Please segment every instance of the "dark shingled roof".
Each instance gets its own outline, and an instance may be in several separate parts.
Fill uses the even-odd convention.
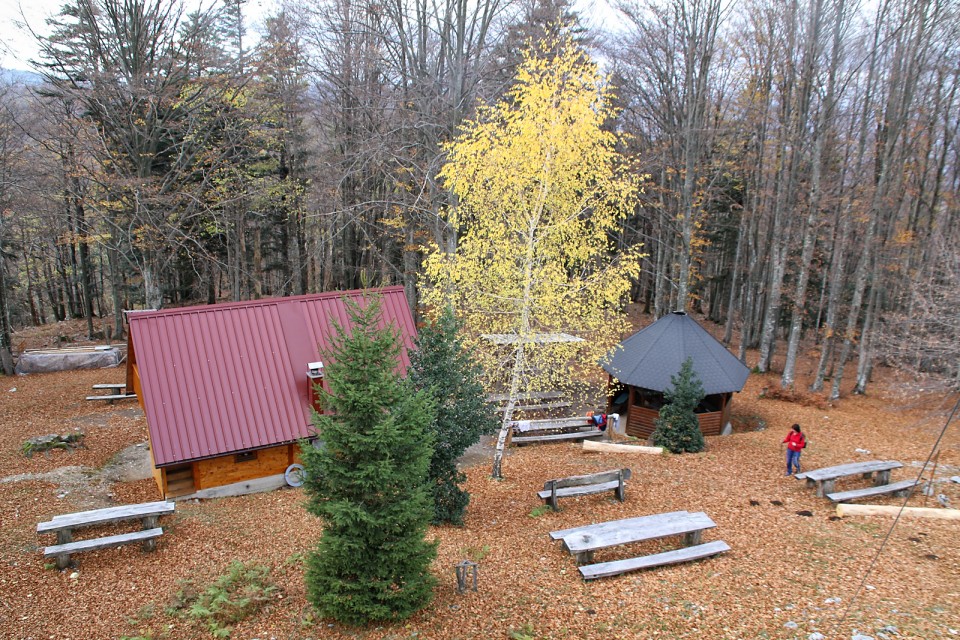
[[[739,391],[743,388],[750,370],[692,318],[681,312],[674,312],[665,316],[631,336],[607,354],[601,364],[606,371],[625,384],[662,392],[672,387],[671,376],[676,374],[687,357],[692,358],[694,368],[707,395]]]

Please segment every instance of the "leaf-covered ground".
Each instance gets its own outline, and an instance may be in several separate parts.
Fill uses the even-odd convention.
[[[887,518],[836,518],[831,504],[785,474],[780,443],[791,423],[800,422],[811,442],[802,459],[805,469],[857,460],[895,458],[905,463],[892,479],[916,477],[918,463],[925,460],[955,398],[899,393],[892,371],[880,371],[868,397],[846,397],[835,406],[819,407],[761,397],[763,387],[777,388],[777,377],[754,375],[734,403],[739,428],[733,436],[709,438],[707,453],[679,456],[633,456],[585,453],[573,443],[514,449],[504,463],[505,481],[493,481],[486,463],[466,469],[472,499],[465,528],[431,528],[441,545],[434,572],[441,578],[433,605],[414,618],[394,625],[352,629],[314,618],[304,597],[302,558],[320,533],[319,523],[304,511],[298,490],[179,505],[175,516],[160,521],[166,530],[154,554],[132,546],[77,555],[77,572],[47,569],[39,549],[54,540],[36,535],[35,524],[54,515],[102,505],[104,496],[86,492],[76,477],[93,476],[124,448],[147,439],[145,421],[130,403],[108,406],[83,402],[93,383],[123,381],[121,369],[0,379],[0,638],[115,638],[148,634],[154,638],[205,638],[205,628],[163,611],[185,578],[206,585],[222,575],[234,558],[267,564],[280,589],[271,607],[234,627],[234,638],[506,638],[510,636],[540,638],[807,638],[816,631],[828,638],[850,638],[856,631],[872,637],[949,638],[960,633],[960,522],[902,519],[873,564],[892,522]],[[703,540],[723,539],[733,551],[713,559],[584,583],[572,559],[546,533],[580,524],[681,509],[706,512],[718,524]],[[605,495],[562,501],[563,512],[530,517],[539,502],[534,492],[549,478],[629,466],[634,474],[623,505]],[[86,448],[24,458],[18,448],[26,437],[75,429],[84,430]],[[937,488],[960,507],[960,487],[947,479],[960,474],[960,429],[954,424],[941,447]],[[158,499],[152,480],[113,484],[106,498],[122,503]],[[452,565],[468,556],[480,562],[479,592],[458,596]],[[653,551],[660,546],[648,544],[596,554],[599,561]],[[82,467],[66,487],[57,469]],[[912,505],[938,506],[935,499],[916,496]],[[76,537],[123,530],[106,528]],[[895,505],[894,498],[873,501]]]

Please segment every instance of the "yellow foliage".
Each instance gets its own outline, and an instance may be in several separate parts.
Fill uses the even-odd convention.
[[[460,235],[453,255],[432,244],[425,262],[424,303],[435,312],[450,303],[464,323],[467,341],[477,344],[483,367],[492,379],[499,370],[511,391],[549,388],[570,378],[578,361],[592,365],[620,339],[627,323],[619,311],[640,268],[640,247],[615,250],[610,240],[621,220],[635,207],[638,185],[616,150],[617,134],[602,126],[613,117],[609,89],[594,63],[567,35],[526,52],[513,87],[498,105],[480,108],[476,120],[467,123],[447,149],[449,156],[438,177],[457,197],[457,205],[445,214]],[[480,341],[479,334],[515,334],[520,337],[507,355]],[[566,332],[586,339],[585,343],[534,344],[533,334]]]

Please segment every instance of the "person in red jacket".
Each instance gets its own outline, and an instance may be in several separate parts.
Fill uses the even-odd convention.
[[[802,450],[806,445],[805,437],[802,432],[799,424],[794,424],[783,442],[787,444],[786,461],[786,475],[789,476],[800,471],[800,458]]]

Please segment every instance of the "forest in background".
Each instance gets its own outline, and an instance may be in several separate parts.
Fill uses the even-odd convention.
[[[122,311],[402,283],[415,310],[426,246],[456,248],[458,239],[447,213],[457,202],[439,178],[449,143],[478,107],[506,96],[526,43],[565,30],[606,70],[619,113],[606,126],[624,135],[619,151],[642,180],[643,194],[610,239],[612,251],[644,250],[629,298],[657,317],[678,308],[691,310],[725,326],[725,340],[743,360],[756,348],[756,370],[770,371],[775,353],[783,354],[782,386],[793,388],[800,340],[814,338],[820,355],[812,389],[837,398],[845,375],[863,393],[876,362],[934,375],[956,387],[960,378],[960,231],[957,196],[960,185],[960,6],[937,0],[805,1],[636,0],[620,2],[617,32],[590,30],[564,0],[290,1],[268,19],[255,45],[243,27],[243,2],[219,4],[196,14],[166,0],[72,0],[39,34],[41,83],[0,86],[0,359],[9,373],[14,328],[85,317],[90,335],[123,335]]]

